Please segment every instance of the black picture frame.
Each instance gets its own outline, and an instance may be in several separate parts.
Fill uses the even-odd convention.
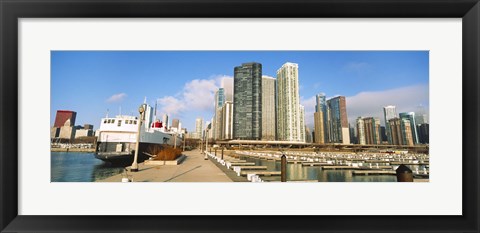
[[[189,232],[387,232],[479,232],[479,190],[478,129],[479,80],[480,6],[477,0],[296,0],[256,0],[145,0],[141,1],[129,0],[114,1],[72,0],[0,0],[1,31],[0,126],[1,131],[0,138],[0,228],[1,232]],[[462,18],[463,62],[462,88],[463,186],[463,216],[457,216],[30,216],[18,215],[18,135],[18,56],[18,26],[17,22],[19,18],[92,18],[195,17],[285,18],[300,17],[315,18],[329,17],[407,18]]]

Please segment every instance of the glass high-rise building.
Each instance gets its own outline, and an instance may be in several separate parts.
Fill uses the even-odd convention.
[[[216,91],[215,96],[215,112],[213,125],[213,129],[212,129],[214,137],[212,138],[217,139],[222,139],[221,136],[223,130],[222,119],[222,108],[224,104],[225,100],[225,95],[224,88],[220,88]]]
[[[413,112],[404,112],[399,114],[400,118],[403,119],[409,120],[410,124],[410,127],[412,135],[413,142],[414,144],[418,144],[419,142],[417,130],[415,118],[415,113]]]
[[[234,68],[234,82],[233,127],[233,139],[254,140],[260,140],[262,136],[262,64],[253,62],[251,63],[244,63],[240,66]]]
[[[396,107],[391,105],[383,107],[384,113],[385,127],[386,129],[387,139],[389,143],[389,144],[393,144],[392,139],[392,137],[390,127],[388,121],[389,123],[389,120],[397,117],[396,111]]]
[[[316,143],[324,143],[328,142],[328,128],[326,124],[327,124],[327,112],[326,97],[324,93],[319,93],[316,97],[316,104],[315,108],[314,119]],[[322,119],[319,118],[321,117]]]
[[[302,124],[303,121],[302,116],[299,98],[298,64],[286,62],[281,68],[277,70],[277,138],[281,141],[295,141],[299,142],[304,141],[304,132],[305,128]]]
[[[271,141],[276,139],[276,106],[275,101],[276,93],[276,79],[272,77],[266,76],[262,76],[262,139]]]
[[[362,117],[358,117],[356,121],[357,133],[357,138],[358,144],[365,145],[366,143],[365,127],[365,123],[363,118]]]
[[[348,119],[346,109],[346,100],[345,96],[338,96],[327,100],[327,104],[329,115],[328,124],[329,122],[329,142],[333,143],[350,144],[350,137],[349,132]]]
[[[195,128],[196,138],[201,139],[203,138],[203,119],[201,118],[196,118]]]
[[[222,139],[233,139],[233,123],[232,125],[233,117],[233,103],[230,101],[226,101],[222,108],[222,124],[223,128],[222,135]]]

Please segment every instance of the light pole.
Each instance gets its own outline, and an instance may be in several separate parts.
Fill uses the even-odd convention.
[[[206,140],[205,149],[205,156],[204,158],[205,160],[208,159],[207,153],[208,145],[208,127],[205,131],[205,142]]]
[[[131,172],[137,172],[138,170],[138,165],[137,161],[139,148],[140,135],[141,131],[141,127],[143,118],[143,114],[145,110],[143,104],[139,107],[139,109],[138,110],[140,114],[140,118],[138,124],[138,128],[136,140],[136,145],[134,157],[134,160],[131,166]]]

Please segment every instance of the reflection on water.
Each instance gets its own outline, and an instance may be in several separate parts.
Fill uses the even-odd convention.
[[[303,166],[300,164],[295,164],[287,163],[287,181],[313,180],[317,180],[320,182],[396,182],[396,176],[387,175],[365,176],[353,176],[352,170],[323,170],[317,166]],[[254,162],[258,166],[267,166],[267,170],[276,171],[281,171],[281,165],[280,161],[264,160],[256,158],[246,157],[240,157],[250,162]],[[265,180],[276,181],[280,181],[280,176],[275,176],[271,177],[265,177]],[[421,170],[425,166],[408,166],[413,170]],[[371,166],[375,167],[376,163]],[[394,169],[397,167],[393,167]]]
[[[97,180],[106,178],[120,173],[124,171],[124,167],[114,166],[107,164],[102,161],[95,158],[93,153],[65,152],[51,152],[51,182],[91,182]]]

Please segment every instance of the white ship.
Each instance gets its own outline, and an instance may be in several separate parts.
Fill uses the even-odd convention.
[[[125,115],[118,115],[114,118],[106,117],[101,119],[100,127],[97,134],[97,140],[95,157],[104,161],[114,163],[121,163],[128,164],[133,162],[135,151],[139,120],[138,117]],[[154,118],[152,107],[147,104],[142,104],[145,111],[144,116],[145,120],[141,122],[139,146],[138,161],[141,162],[149,158],[153,146],[174,145],[180,146],[182,141],[182,135],[175,132],[169,132],[162,123]]]

